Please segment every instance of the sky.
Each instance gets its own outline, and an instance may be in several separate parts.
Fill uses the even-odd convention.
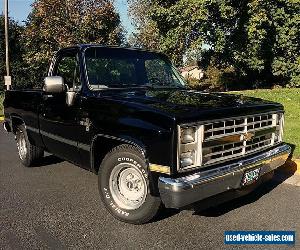
[[[8,0],[9,2],[9,16],[20,23],[21,23],[26,20],[27,17],[31,10],[31,6],[30,5],[35,1],[33,0]],[[128,7],[127,0],[115,0],[115,5],[117,10],[120,14],[121,21],[123,26],[128,33],[129,35],[134,29],[128,15]],[[3,0],[0,0],[0,13],[5,11],[4,10]]]

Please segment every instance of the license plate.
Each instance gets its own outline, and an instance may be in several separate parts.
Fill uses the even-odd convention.
[[[241,185],[243,186],[251,184],[256,181],[258,180],[260,171],[260,168],[255,168],[257,169],[252,169],[245,172],[243,177],[242,180]]]

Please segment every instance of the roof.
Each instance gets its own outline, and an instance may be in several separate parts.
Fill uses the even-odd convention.
[[[70,46],[62,48],[60,49],[66,49],[79,48],[81,50],[85,50],[87,48],[93,47],[110,48],[122,49],[135,50],[139,51],[152,52],[162,54],[164,53],[158,52],[160,51],[146,49],[142,48],[134,47],[122,46],[116,45],[112,45],[94,44],[78,44],[76,45]]]

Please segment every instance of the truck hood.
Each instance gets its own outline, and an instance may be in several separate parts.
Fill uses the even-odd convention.
[[[127,105],[143,110],[159,112],[171,117],[181,122],[205,120],[245,115],[268,112],[278,110],[283,110],[283,106],[280,104],[256,98],[246,97],[242,95],[238,95],[219,93],[210,93],[184,89],[150,90],[139,89],[137,90],[122,90],[106,91],[101,93],[101,96],[107,98],[122,102]]]

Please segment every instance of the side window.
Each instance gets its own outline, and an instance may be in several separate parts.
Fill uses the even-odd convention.
[[[79,72],[78,60],[76,55],[70,55],[66,54],[66,55],[61,56],[58,62],[56,67],[53,72],[53,75],[59,76],[63,77],[65,84],[67,84],[69,88],[75,90],[79,90],[81,86]]]

